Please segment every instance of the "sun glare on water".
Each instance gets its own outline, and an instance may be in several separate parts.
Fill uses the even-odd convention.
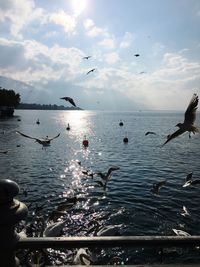
[[[87,4],[87,0],[71,0],[72,9],[73,9],[76,16],[80,15],[86,8]]]

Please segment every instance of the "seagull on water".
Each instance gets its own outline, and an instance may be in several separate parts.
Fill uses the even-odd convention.
[[[94,226],[89,229],[88,234],[91,234],[89,233],[94,232],[94,236],[119,236],[120,234],[120,230],[122,229],[123,225],[124,224],[114,225],[106,225],[102,226],[98,221],[94,220],[93,220],[89,223],[89,227],[92,226]]]
[[[187,131],[189,132],[189,138],[191,131],[194,135],[196,132],[200,133],[200,128],[197,127],[193,125],[194,122],[196,118],[196,112],[199,100],[197,94],[193,94],[193,95],[185,113],[185,118],[183,123],[178,123],[176,126],[180,128],[175,132],[172,134],[167,136],[167,140],[166,141],[162,146],[163,146],[171,140],[182,134]]]
[[[190,236],[190,234],[184,231],[176,229],[172,229],[174,233],[178,236]]]
[[[25,137],[31,139],[35,140],[36,142],[44,146],[49,146],[51,141],[60,136],[60,133],[54,137],[50,138],[48,136],[44,139],[41,139],[29,136],[20,132],[21,131],[16,131],[17,134],[21,134],[20,135]]]
[[[76,105],[74,101],[71,97],[63,97],[59,99],[63,99],[69,102],[74,106],[76,107]]]
[[[64,227],[68,220],[67,218],[66,220],[54,223],[51,224],[46,227],[43,233],[43,237],[57,237],[61,235]]]
[[[90,73],[95,71],[97,69],[95,68],[94,68],[90,70],[85,74],[88,75]]]

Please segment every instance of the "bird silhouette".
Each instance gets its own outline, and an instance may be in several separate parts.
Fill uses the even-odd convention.
[[[90,70],[85,74],[88,75],[90,73],[95,71],[97,69],[95,68],[94,68]]]
[[[198,99],[199,101],[197,94],[193,94],[193,95],[185,113],[185,118],[183,123],[179,123],[175,126],[180,128],[172,134],[168,135],[167,138],[166,142],[161,146],[163,146],[171,140],[177,137],[187,131],[189,132],[189,138],[191,132],[194,134],[198,132],[199,134],[200,130],[198,127],[197,127],[193,125],[196,118],[196,112],[198,104]]]
[[[82,58],[87,60],[90,58],[91,58],[91,56],[86,56]]]
[[[117,167],[112,167],[108,169],[107,173],[103,173],[101,172],[95,173],[98,175],[102,178],[102,180],[107,182],[111,176],[111,173],[116,170],[119,170],[121,168]]]
[[[65,100],[69,102],[74,106],[76,107],[76,105],[74,101],[71,97],[61,97],[63,98],[59,98]]]
[[[183,187],[187,187],[193,185],[193,186],[196,185],[200,184],[200,179],[192,179],[193,173],[194,172],[192,172],[188,174],[186,178],[186,181],[183,185]]]
[[[44,139],[41,139],[29,136],[20,132],[21,131],[16,131],[17,134],[19,134],[24,137],[35,140],[36,142],[44,146],[46,146],[50,145],[50,142],[56,138],[60,136],[60,133],[54,137],[50,138],[48,136]]]
[[[153,184],[153,188],[151,190],[152,193],[159,194],[159,191],[162,186],[166,185],[166,180],[156,183]]]
[[[149,131],[145,133],[145,136],[150,135],[148,134],[156,135],[156,133],[151,131]]]

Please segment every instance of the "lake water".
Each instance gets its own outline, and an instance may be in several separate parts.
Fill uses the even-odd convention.
[[[200,186],[182,188],[187,174],[193,171],[193,178],[200,178],[200,136],[196,134],[189,138],[187,133],[171,141],[162,147],[167,135],[177,129],[173,126],[184,119],[184,112],[117,112],[83,111],[48,111],[16,110],[13,118],[6,120],[0,119],[0,150],[9,150],[7,154],[0,154],[0,175],[1,179],[7,178],[16,181],[22,189],[27,189],[27,196],[21,193],[17,198],[28,205],[31,203],[27,223],[31,222],[36,204],[44,206],[41,213],[46,220],[49,214],[67,197],[77,196],[78,202],[66,212],[69,222],[64,229],[65,236],[76,236],[87,235],[90,221],[96,220],[102,225],[122,225],[119,231],[119,235],[174,235],[173,228],[185,231],[192,235],[200,235]],[[143,262],[151,263],[161,261],[157,250],[140,248],[136,249],[116,249],[102,250],[98,256],[98,263],[108,264],[111,258],[116,255],[120,256],[125,264],[133,264]],[[172,252],[166,251],[163,256],[163,262],[192,262],[199,261],[199,252],[196,248],[189,251],[179,250]],[[113,172],[105,193],[96,181],[102,179],[97,176],[93,178],[83,175],[82,170],[89,170],[93,172],[105,172],[112,166],[118,166],[120,169]],[[47,148],[43,149],[41,145],[16,133],[16,131],[38,138],[60,134]],[[68,263],[72,260],[74,254],[60,252],[55,256],[52,251],[52,261],[57,264]],[[153,194],[151,190],[153,183],[165,180],[168,182],[160,190],[159,195]],[[183,206],[186,206],[191,216],[181,216]],[[83,148],[82,143],[85,135],[89,142],[88,148]],[[144,135],[148,131],[155,131],[156,135]],[[200,115],[197,114],[196,124],[200,126]],[[128,144],[124,144],[123,140],[126,135],[129,140]],[[125,123],[123,127],[118,126],[121,119]],[[67,123],[71,126],[70,132],[66,130]],[[39,117],[40,125],[35,124]],[[77,164],[77,160],[81,161],[81,166]]]

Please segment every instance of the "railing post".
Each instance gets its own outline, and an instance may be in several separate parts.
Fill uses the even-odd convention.
[[[28,210],[25,204],[13,198],[19,193],[19,186],[14,181],[7,179],[0,179],[0,267],[15,267],[19,266],[19,260],[15,256],[14,246],[19,239],[19,237],[15,231],[15,225],[21,220],[27,216]]]

